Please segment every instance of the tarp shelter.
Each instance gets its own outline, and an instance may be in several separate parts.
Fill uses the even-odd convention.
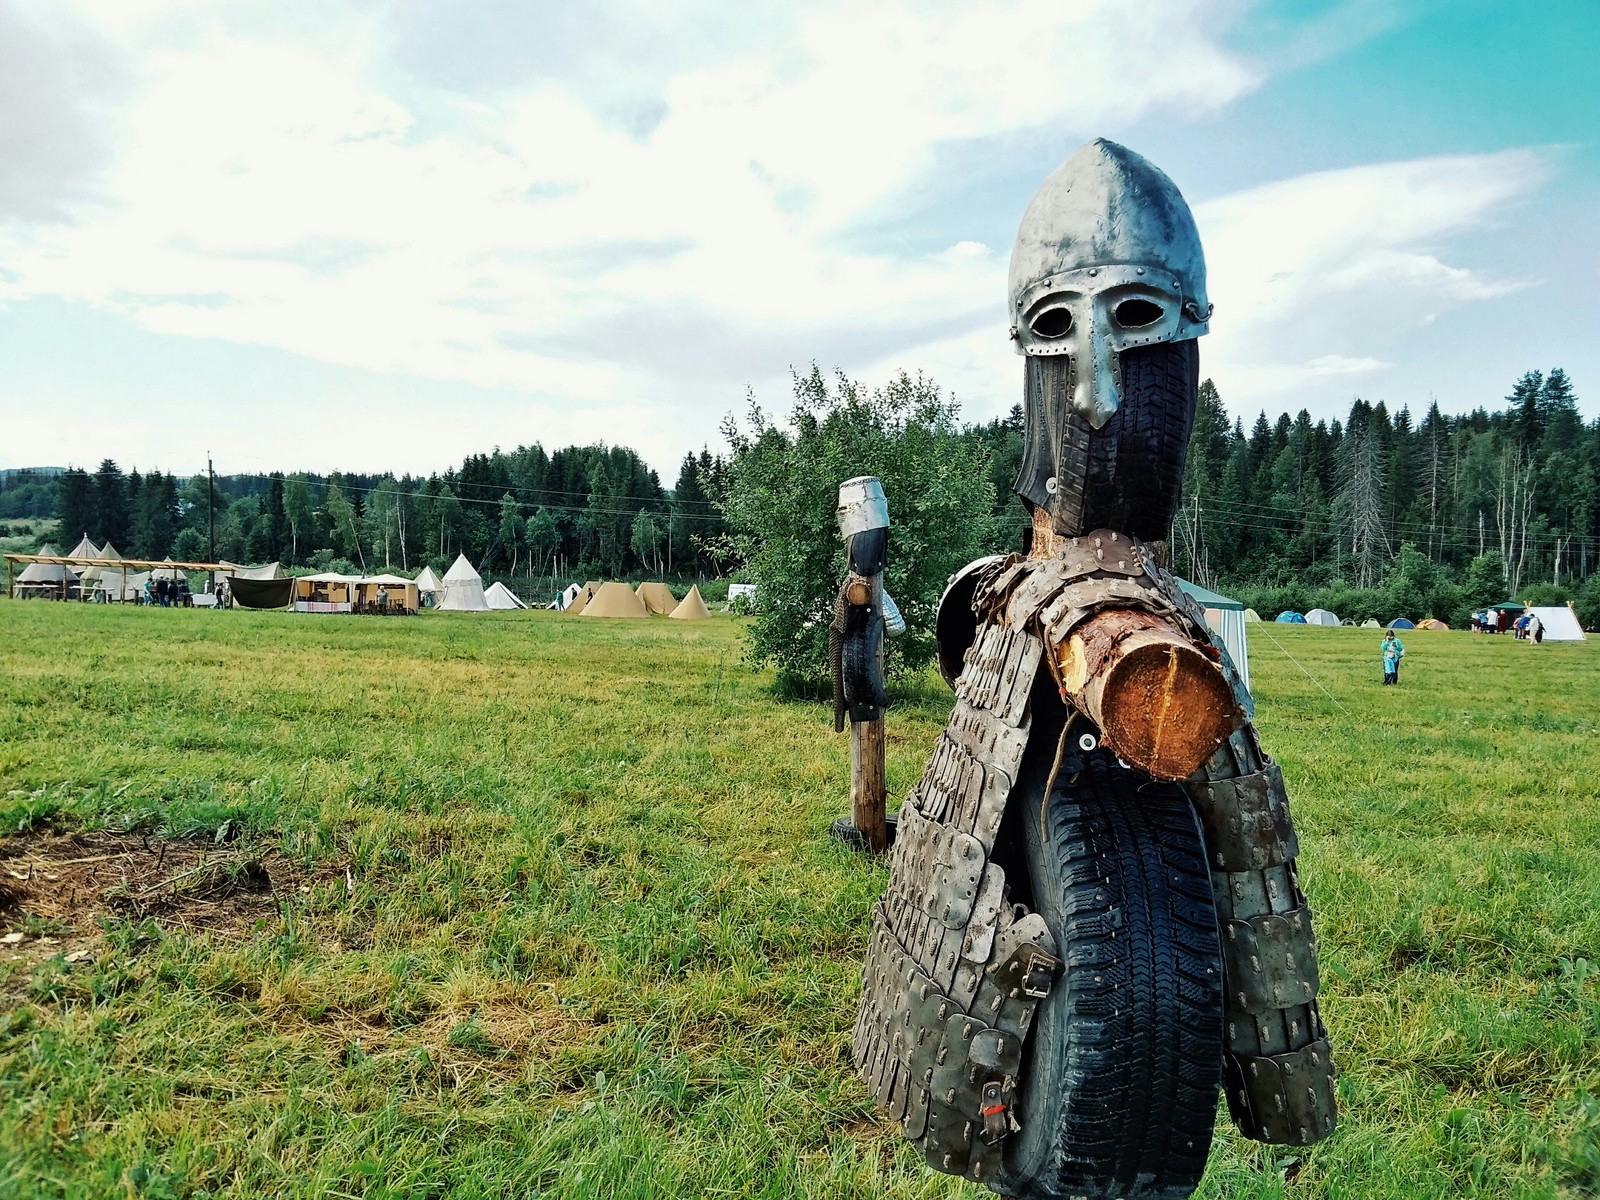
[[[669,615],[677,607],[678,599],[662,581],[647,581],[639,585],[636,594],[651,615]]]
[[[1448,631],[1451,627],[1442,621],[1432,618],[1427,618],[1417,624],[1418,630],[1441,631]]]
[[[293,601],[296,612],[324,612],[413,613],[418,608],[419,598],[414,581],[392,574],[361,576],[326,572],[301,577],[288,581],[293,586]],[[243,604],[241,585],[252,582],[236,578],[233,585],[235,597]]]
[[[1304,615],[1292,610],[1286,610],[1279,613],[1275,619],[1275,623],[1298,624],[1303,624],[1308,623]]]
[[[1305,614],[1305,622],[1308,624],[1329,627],[1336,627],[1341,623],[1337,615],[1326,609],[1317,608],[1311,610]]]
[[[1179,579],[1181,589],[1204,608],[1207,624],[1228,654],[1247,689],[1250,685],[1248,653],[1243,604],[1187,580]]]
[[[697,585],[693,585],[687,594],[668,615],[672,619],[690,620],[705,619],[709,617],[710,613],[699,592]]]
[[[1388,624],[1387,628],[1394,630],[1409,630],[1417,628],[1415,623],[1405,618],[1401,617],[1393,620]]]
[[[279,562],[273,562],[257,566],[246,566],[230,563],[223,564],[226,569],[217,574],[233,579],[267,580],[287,578],[286,573]]]
[[[41,563],[34,562],[28,565],[16,578],[15,587],[18,592],[35,597],[42,596],[65,598],[70,590],[78,586],[78,575],[73,569],[63,564]],[[58,553],[53,546],[47,544],[40,551],[41,557],[59,557]]]
[[[1246,623],[1260,623],[1262,619],[1257,611],[1252,608],[1246,608],[1243,613],[1243,618]]]
[[[581,615],[596,617],[613,617],[646,618],[649,614],[641,600],[624,582],[606,582],[599,587],[583,609]]]
[[[420,596],[431,597],[431,603],[436,606],[439,600],[443,597],[445,590],[444,584],[430,566],[425,566],[414,581]]]
[[[1565,606],[1535,606],[1528,610],[1537,617],[1544,629],[1543,640],[1550,641],[1585,641],[1585,635],[1572,609]]]
[[[234,575],[229,585],[234,603],[243,608],[260,609],[274,609],[288,607],[294,597],[297,581],[291,578],[259,578]]]
[[[1362,628],[1380,628],[1380,622],[1375,618],[1369,618],[1362,623]]]
[[[457,558],[443,578],[445,594],[442,600],[436,607],[444,611],[489,611],[481,577],[462,553]]]
[[[574,583],[567,586],[552,605],[557,611],[567,611],[577,599],[581,591],[580,585]]]
[[[503,610],[526,609],[527,605],[501,582],[496,580],[484,593],[486,603],[491,610]]]

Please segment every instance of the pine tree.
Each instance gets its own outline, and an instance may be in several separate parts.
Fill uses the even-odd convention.
[[[108,458],[102,461],[95,475],[95,519],[91,532],[97,543],[111,542],[120,545],[129,543],[129,524],[125,478],[115,462]]]
[[[68,467],[57,480],[57,511],[59,519],[58,529],[59,537],[65,544],[57,549],[67,549],[97,525],[98,506],[94,481],[83,469]]]

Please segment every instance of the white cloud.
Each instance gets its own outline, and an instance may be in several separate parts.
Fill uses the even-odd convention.
[[[1236,409],[1261,404],[1348,404],[1351,379],[1376,375],[1392,366],[1407,335],[1464,304],[1496,299],[1527,285],[1443,261],[1441,248],[1452,237],[1491,224],[1508,205],[1531,194],[1547,180],[1550,170],[1539,152],[1518,150],[1495,154],[1425,158],[1314,173],[1234,193],[1198,206],[1195,213],[1207,251],[1211,298],[1218,308],[1202,350],[1207,370]]]
[[[970,324],[975,303],[1000,302],[998,253],[972,241],[913,258],[834,247],[836,232],[921,182],[940,143],[1047,128],[1065,153],[1104,119],[1212,111],[1258,83],[1257,73],[1218,44],[1213,28],[1179,0],[1138,6],[1024,0],[947,13],[890,0],[809,11],[786,46],[753,44],[715,68],[681,72],[664,85],[665,115],[644,138],[616,126],[604,106],[547,78],[487,100],[438,105],[387,68],[383,40],[354,18],[345,39],[241,32],[248,11],[153,3],[102,27],[123,46],[137,78],[120,156],[103,181],[109,209],[80,212],[74,225],[0,232],[0,303],[55,296],[119,312],[152,331],[274,347],[328,363],[523,392],[545,402],[587,405],[597,436],[620,436],[611,418],[643,395],[664,404],[664,442],[677,415],[706,435],[705,395],[716,388],[720,408],[747,383],[842,346],[856,364]],[[1014,69],[1020,32],[1027,31],[1031,69]]]
[[[1262,82],[1259,71],[1220,42],[1237,10],[1162,0],[1134,5],[1098,0],[1009,0],[977,9],[882,0],[805,9],[764,41],[746,25],[744,47],[721,44],[713,64],[668,73],[650,122],[619,122],[613,98],[551,74],[470,98],[417,79],[391,57],[400,34],[361,7],[295,24],[292,9],[161,0],[81,0],[128,65],[132,96],[117,114],[120,152],[72,223],[0,226],[0,305],[54,297],[118,313],[152,332],[283,350],[314,361],[522,396],[522,429],[544,438],[627,440],[662,467],[704,439],[749,382],[772,404],[788,367],[816,359],[863,375],[921,367],[965,399],[974,419],[1005,411],[1021,392],[1002,321],[1006,247],[960,239],[919,254],[839,236],[948,183],[934,175],[937,150],[961,139],[1048,138],[1064,156],[1084,137],[1143,118],[1185,120],[1217,111]],[[1203,356],[1230,400],[1245,401],[1378,376],[1395,356],[1391,336],[1461,304],[1496,297],[1513,285],[1446,261],[1445,239],[1479,226],[1545,177],[1538,155],[1519,153],[1375,165],[1300,177],[1214,200],[1198,208],[1218,310]],[[443,446],[452,427],[484,442],[477,413],[409,415],[411,436]],[[275,418],[284,446],[299,448],[295,427],[324,419],[328,396]],[[382,433],[397,452],[407,423]]]

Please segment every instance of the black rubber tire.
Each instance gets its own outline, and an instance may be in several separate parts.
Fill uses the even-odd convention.
[[[1122,401],[1117,411],[1098,432],[1065,407],[1065,374],[1072,366],[1066,358],[1028,358],[1028,420],[1043,426],[1037,435],[1030,425],[1030,441],[1016,490],[1039,507],[1052,507],[1052,498],[1045,488],[1045,477],[1059,471],[1061,493],[1053,502],[1066,526],[1057,531],[1075,537],[1106,527],[1149,541],[1166,540],[1181,497],[1185,460],[1197,402],[1199,359],[1197,343],[1192,339],[1131,349],[1121,353]]]
[[[1222,965],[1216,913],[1199,827],[1188,798],[1177,785],[1157,783],[1098,748],[1062,769],[1048,807],[1049,840],[1041,838],[1039,807],[1053,753],[1024,765],[1021,815],[1013,835],[1023,846],[1032,905],[1052,929],[1066,967],[1038,1010],[1025,1052],[1016,1110],[1022,1129],[1006,1141],[1004,1169],[995,1189],[1021,1200],[1074,1197],[1187,1198],[1202,1178],[1216,1118],[1222,1067]]]

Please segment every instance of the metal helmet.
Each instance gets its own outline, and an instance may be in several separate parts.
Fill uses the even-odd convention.
[[[1113,142],[1099,138],[1078,150],[1043,183],[1026,208],[1012,253],[1009,275],[1011,333],[1022,355],[1072,357],[1069,408],[1099,431],[1123,403],[1118,353],[1131,348],[1193,338],[1207,332],[1212,307],[1207,299],[1203,252],[1191,212],[1172,180],[1145,158]]]

